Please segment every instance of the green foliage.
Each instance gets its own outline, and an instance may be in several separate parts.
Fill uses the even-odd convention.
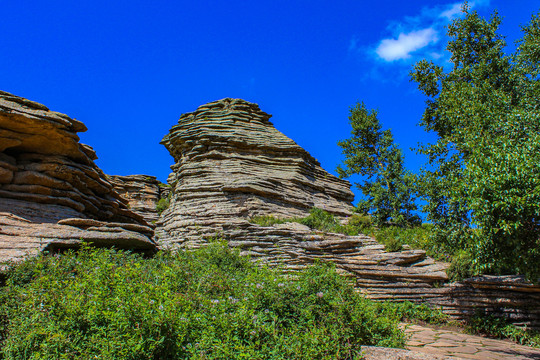
[[[451,281],[459,281],[471,277],[473,274],[473,266],[472,257],[470,253],[464,250],[461,250],[453,257],[449,267],[447,270],[447,273]]]
[[[401,225],[417,224],[420,218],[412,213],[417,209],[413,198],[415,178],[412,174],[404,169],[402,152],[395,144],[390,130],[383,130],[377,116],[377,111],[367,109],[363,103],[357,103],[350,111],[349,121],[352,128],[351,138],[338,142],[346,159],[343,163],[344,167],[339,166],[337,170],[341,178],[353,175],[361,175],[367,178],[364,182],[355,184],[366,197],[357,204],[359,212],[372,215],[374,222],[379,225],[390,222]]]
[[[340,225],[339,221],[336,217],[324,210],[315,207],[310,210],[310,215],[304,218],[299,220],[300,223],[309,227],[315,229],[327,232],[335,232],[339,229]]]
[[[395,226],[386,226],[381,228],[373,227],[364,228],[361,232],[371,236],[375,237],[378,242],[385,245],[388,251],[399,251],[404,245],[408,245],[414,249],[421,249],[425,250],[427,255],[442,261],[451,261],[453,254],[448,252],[440,246],[438,242],[433,239],[432,232],[432,224],[421,224],[423,225],[406,228]]]
[[[385,251],[388,252],[398,252],[403,250],[403,245],[399,239],[398,237],[391,237],[389,238],[388,238],[384,244],[385,244]]]
[[[360,296],[347,281],[329,265],[317,264],[292,277],[275,270],[259,267],[218,242],[213,244],[192,252],[162,253],[151,259],[121,251],[84,248],[77,253],[69,252],[61,255],[33,257],[10,270],[6,287],[0,289],[0,339],[6,338],[0,353],[7,359],[350,359],[360,358],[360,345],[404,346],[404,336],[397,326],[395,317],[383,317],[384,307]]]
[[[473,334],[481,334],[494,337],[506,339],[510,339],[523,345],[540,348],[540,333],[518,327],[509,323],[506,319],[496,317],[482,314],[478,314],[467,320],[466,331]]]
[[[290,219],[281,219],[270,215],[267,215],[263,216],[255,216],[250,219],[250,222],[261,226],[272,226],[272,225],[285,223],[291,221]]]
[[[355,225],[341,225],[340,220],[327,211],[315,207],[310,210],[310,215],[303,218],[277,218],[271,215],[251,217],[250,222],[262,226],[272,226],[276,224],[280,224],[290,222],[296,222],[307,226],[314,230],[317,230],[327,232],[341,233],[351,235],[357,235],[359,232],[359,228]],[[357,215],[350,218],[359,218]]]
[[[540,40],[540,15],[533,16],[529,25],[523,28],[524,35],[515,53],[509,56],[504,53],[505,41],[498,31],[501,20],[496,13],[488,21],[464,6],[464,18],[456,20],[448,27],[448,34],[451,39],[448,45],[454,67],[446,73],[443,68],[425,60],[416,64],[411,76],[429,100],[420,125],[439,136],[437,143],[420,147],[420,152],[428,156],[429,164],[422,172],[420,191],[426,202],[424,209],[434,226],[434,237],[444,250],[452,253],[462,249],[472,256],[471,260],[473,273],[522,273],[535,283],[540,277],[540,151],[540,52],[537,47]]]
[[[382,315],[391,319],[395,319],[399,321],[417,322],[419,321],[432,324],[446,324],[449,320],[448,315],[444,314],[441,309],[433,308],[430,307],[425,304],[415,304],[408,301],[402,302],[381,302],[377,304],[381,310]]]
[[[170,205],[170,202],[168,198],[161,198],[156,205],[156,210],[159,216],[160,215],[161,215],[163,211],[167,209]]]
[[[362,230],[372,228],[374,224],[373,225],[373,220],[371,216],[367,215],[353,214],[348,220],[348,221],[347,225],[353,228],[355,228],[359,230],[359,232],[362,232]]]

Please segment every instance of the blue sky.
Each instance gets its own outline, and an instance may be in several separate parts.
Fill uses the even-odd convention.
[[[424,108],[424,99],[407,75],[415,61],[426,57],[444,65],[448,58],[444,26],[459,13],[460,3],[455,1],[316,1],[135,1],[30,1],[3,1],[0,27],[0,89],[43,103],[53,110],[65,113],[84,122],[90,130],[80,135],[82,142],[91,145],[99,156],[97,163],[107,174],[150,174],[165,182],[173,160],[159,141],[177,121],[182,113],[195,110],[200,104],[226,97],[242,98],[259,104],[262,110],[272,114],[274,126],[306,149],[321,162],[324,168],[333,173],[343,157],[336,141],[349,137],[348,111],[358,101],[364,101],[369,108],[377,108],[383,126],[392,129],[396,141],[405,152],[407,166],[415,172],[424,160],[409,149],[431,138],[417,125]],[[503,17],[502,31],[510,45],[521,36],[520,29],[540,7],[537,0],[480,0],[469,4],[486,17],[496,8]]]

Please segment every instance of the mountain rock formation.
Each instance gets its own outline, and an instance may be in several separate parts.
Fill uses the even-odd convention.
[[[341,216],[349,216],[352,208],[351,202],[354,198],[349,182],[339,179],[322,169],[318,161],[296,143],[274,128],[269,120],[271,116],[259,109],[258,105],[239,99],[227,98],[201,106],[194,112],[183,114],[178,122],[164,138],[162,142],[174,158],[173,172],[168,180],[172,187],[171,205],[161,220],[160,245],[174,247],[183,247],[199,241],[201,235],[210,236],[223,231],[225,226],[233,224],[247,224],[249,217],[271,215],[278,217],[300,217],[308,215],[313,206]]]
[[[129,210],[126,202],[115,192],[103,173],[93,162],[97,157],[91,146],[80,144],[76,133],[87,130],[84,124],[63,114],[52,111],[38,103],[0,91],[0,264],[34,254],[43,250],[77,246],[82,241],[88,241],[100,246],[115,246],[121,248],[151,250],[156,247],[151,238],[153,230],[142,217]]]
[[[127,176],[109,175],[108,178],[113,186],[115,191],[126,200],[131,211],[143,217],[147,223],[153,224],[158,220],[159,216],[156,208],[160,199],[166,199],[170,191],[170,187],[159,182],[156,177],[145,175],[131,175]]]

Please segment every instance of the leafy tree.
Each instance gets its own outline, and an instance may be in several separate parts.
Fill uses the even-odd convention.
[[[390,130],[383,130],[377,116],[377,111],[367,109],[364,103],[357,103],[350,111],[349,121],[352,128],[351,138],[338,142],[346,158],[343,163],[344,167],[339,166],[337,170],[341,178],[357,174],[368,178],[362,183],[355,183],[366,197],[358,203],[357,208],[360,212],[372,215],[376,224],[380,225],[390,223],[401,225],[409,225],[418,223],[419,217],[412,212],[417,209],[414,200],[414,178],[412,174],[404,169],[402,152],[395,144]]]
[[[428,156],[428,166],[422,171],[421,194],[427,203],[424,210],[434,225],[435,236],[451,252],[465,250],[472,255],[472,270],[476,273],[523,273],[536,282],[540,275],[540,123],[540,89],[539,85],[540,43],[540,15],[533,16],[529,25],[523,28],[524,35],[514,55],[504,54],[505,40],[497,31],[502,20],[495,12],[488,21],[464,5],[464,18],[455,20],[448,28],[449,42],[447,48],[451,54],[452,69],[446,72],[443,68],[425,60],[418,62],[411,73],[412,78],[428,99],[421,125],[438,136],[438,142],[420,147],[420,152]]]

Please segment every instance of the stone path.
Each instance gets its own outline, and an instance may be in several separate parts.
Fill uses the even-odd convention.
[[[499,340],[473,335],[469,335],[454,331],[449,330],[437,329],[424,326],[408,324],[402,324],[402,326],[410,337],[407,343],[407,348],[412,351],[431,355],[445,359],[477,359],[488,360],[511,359],[540,359],[540,349],[523,346],[507,340]]]

